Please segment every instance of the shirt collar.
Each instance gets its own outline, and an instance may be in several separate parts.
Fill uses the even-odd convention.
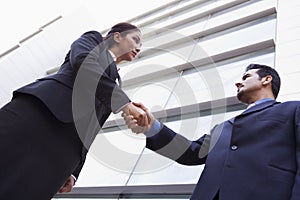
[[[114,63],[117,59],[117,58],[114,53],[110,50],[108,50],[113,59]]]
[[[273,101],[275,99],[269,98],[263,98],[265,99],[261,99],[255,102],[256,105],[259,104],[269,101]]]
[[[114,53],[110,50],[108,50],[108,51],[112,57],[114,62],[116,62],[117,58]],[[117,71],[121,70],[120,69],[116,64]]]
[[[269,98],[263,98],[265,99],[261,99],[255,102],[248,105],[247,108],[248,109],[253,106],[256,105],[269,101],[273,101],[275,99]]]

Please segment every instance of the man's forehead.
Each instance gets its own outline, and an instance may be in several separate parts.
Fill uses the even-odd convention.
[[[251,69],[249,70],[244,72],[243,75],[244,76],[248,74],[254,74],[260,69]]]

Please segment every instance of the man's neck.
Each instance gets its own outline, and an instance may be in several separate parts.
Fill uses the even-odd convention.
[[[248,105],[259,102],[270,100],[275,100],[275,98],[273,97],[263,97],[265,98],[261,98],[256,100],[249,103],[248,104]]]

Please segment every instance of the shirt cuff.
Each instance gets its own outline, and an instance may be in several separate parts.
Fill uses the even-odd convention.
[[[153,136],[161,130],[161,124],[156,118],[155,121],[154,121],[150,130],[144,133],[147,137],[151,137]]]
[[[75,183],[77,180],[77,179],[72,173],[71,175],[74,179],[74,185]]]
[[[128,103],[124,105],[112,113],[116,114],[120,112],[123,108],[127,106],[130,102],[128,102]]]

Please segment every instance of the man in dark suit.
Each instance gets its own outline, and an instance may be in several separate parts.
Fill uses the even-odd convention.
[[[64,192],[68,191],[72,188],[74,181],[78,176],[85,160],[86,154],[91,144],[102,126],[111,113],[117,113],[121,110],[126,113],[134,115],[140,123],[145,125],[149,122],[145,112],[132,104],[129,98],[115,81],[119,78],[117,64],[123,61],[132,61],[140,50],[141,42],[141,31],[135,26],[128,23],[120,23],[112,27],[107,36],[103,39],[100,33],[96,31],[90,31],[85,33],[72,44],[58,73],[38,80],[15,91],[12,100],[0,110],[0,153],[1,157],[0,168],[0,199],[17,200],[21,199],[40,200],[49,200],[57,191]]]
[[[195,165],[206,164],[190,199],[197,200],[296,200],[300,199],[300,174],[299,170],[300,162],[300,101],[291,101],[282,103],[275,101],[280,87],[280,78],[277,72],[272,68],[264,65],[250,64],[246,69],[241,81],[237,83],[237,96],[240,101],[249,105],[246,110],[234,118],[217,125],[212,129],[210,135],[206,135],[195,141],[190,141],[170,129],[153,118],[149,126],[143,128],[138,126],[132,117],[124,115],[128,125],[135,133],[144,132],[147,137],[146,147],[179,163],[187,165]],[[148,110],[142,104],[138,105],[146,111]]]

